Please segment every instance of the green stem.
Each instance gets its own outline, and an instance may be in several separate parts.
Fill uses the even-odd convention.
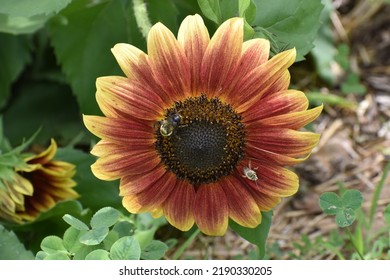
[[[145,1],[143,0],[133,0],[133,8],[136,22],[138,27],[144,38],[147,38],[150,28],[151,30],[152,25],[149,18]]]
[[[383,172],[380,182],[378,183],[376,187],[371,201],[371,205],[369,215],[369,231],[371,229],[377,205],[381,191],[383,187],[388,174],[390,169],[390,160],[385,166]]]
[[[358,254],[362,261],[363,259],[364,261],[364,257],[361,253],[356,245],[353,237],[351,232],[349,228],[347,226],[346,230],[348,234],[350,240],[355,250]]]
[[[172,258],[172,260],[178,260],[184,252],[190,245],[191,243],[197,236],[200,232],[200,229],[196,229],[191,235],[178,249],[175,253]]]

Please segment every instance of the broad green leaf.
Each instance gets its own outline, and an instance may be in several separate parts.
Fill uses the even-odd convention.
[[[73,257],[73,260],[85,260],[86,256],[90,253],[95,250],[102,249],[104,249],[103,248],[102,244],[98,244],[100,245],[95,245],[91,246],[87,245],[83,245],[77,252],[76,251]]]
[[[23,81],[15,90],[15,97],[11,106],[6,110],[4,118],[5,124],[4,128],[7,137],[13,146],[19,143],[24,137],[32,135],[39,129],[42,128],[33,143],[47,144],[52,137],[59,139],[65,142],[69,142],[81,133],[88,134],[87,130],[80,120],[80,114],[77,102],[70,89],[69,86],[55,82],[47,81]]]
[[[103,241],[104,249],[109,250],[114,243],[120,238],[118,233],[116,231],[110,230],[105,239]]]
[[[160,22],[166,26],[176,35],[178,28],[178,20],[177,22],[178,14],[178,10],[175,5],[173,0],[163,0],[165,1],[157,0],[147,0],[147,8],[152,25],[153,24]]]
[[[51,21],[49,28],[51,39],[57,59],[66,75],[77,98],[82,113],[89,114],[100,114],[95,98],[96,89],[95,84],[96,78],[100,76],[115,75],[123,75],[110,50],[117,43],[126,43],[127,42],[139,47],[144,47],[144,41],[137,27],[133,13],[132,8],[128,1],[120,0],[106,1],[95,5],[91,5],[90,1],[83,0],[73,1],[67,8],[60,12],[59,16]]]
[[[89,227],[84,223],[80,220],[68,214],[67,214],[63,216],[63,220],[69,224],[71,226],[80,231],[85,230],[89,230]]]
[[[140,246],[136,239],[135,238],[131,236],[126,236],[128,237],[123,237],[116,241],[111,248],[110,253],[111,259],[116,260],[138,260],[140,259],[141,251]]]
[[[363,199],[362,193],[360,191],[356,190],[347,190],[342,196],[341,198],[343,206],[343,207],[348,208],[355,210],[359,209],[362,205]]]
[[[243,238],[250,242],[258,247],[259,251],[259,259],[263,259],[265,255],[265,246],[269,231],[271,225],[273,212],[269,211],[267,212],[262,212],[262,221],[260,225],[255,228],[245,228],[231,220],[229,222],[229,226],[238,234]]]
[[[90,230],[82,234],[79,239],[80,242],[86,245],[97,245],[101,243],[105,238],[107,235],[109,231],[110,230],[106,227],[102,227],[98,228],[93,228]]]
[[[72,0],[33,0],[35,1],[27,0],[1,0],[0,13],[16,16],[29,17],[43,14],[48,15],[53,13],[57,13],[67,6]]]
[[[390,204],[385,208],[384,215],[385,219],[388,225],[390,226]]]
[[[313,41],[321,24],[319,19],[323,6],[320,1],[306,0],[292,0],[288,1],[282,0],[251,0],[255,3],[257,13],[256,17],[252,24],[265,30],[272,38],[271,42],[277,53],[284,49],[290,49],[295,47],[297,51],[297,61],[303,60],[305,55],[313,48]],[[260,37],[268,39],[264,31],[256,32],[254,37]]]
[[[43,27],[46,22],[53,16],[68,5],[72,0],[33,0],[35,1],[27,0],[1,0],[0,11],[0,32],[4,32],[14,34],[21,34],[32,33]]]
[[[220,1],[218,0],[198,0],[198,4],[204,16],[211,20],[217,24],[219,25],[222,23],[222,19],[220,5]]]
[[[118,236],[121,237],[126,236],[133,235],[136,228],[135,225],[127,221],[122,221],[116,224],[115,224],[112,230],[118,233]]]
[[[115,209],[111,207],[106,207],[97,211],[93,216],[91,220],[91,227],[94,228],[109,227],[115,224],[117,221],[119,217],[119,212]]]
[[[141,252],[141,259],[148,260],[158,260],[162,258],[165,254],[168,249],[168,246],[164,243],[160,241],[156,240],[154,240],[146,246]]]
[[[45,258],[44,256],[44,260],[70,260],[70,259],[67,253],[63,252],[54,252],[56,253],[48,254]]]
[[[6,229],[0,224],[0,260],[34,260],[34,255],[30,251],[26,250],[23,244],[19,240],[15,233]]]
[[[85,260],[110,260],[109,253],[108,251],[102,249],[98,249],[89,253],[85,258]]]
[[[96,178],[91,171],[91,166],[96,160],[96,158],[90,154],[82,151],[71,148],[61,148],[57,150],[56,159],[66,161],[76,165],[77,170],[76,174],[73,178],[77,183],[75,190],[80,194],[80,198],[78,199],[85,208],[89,208],[94,212],[108,205],[120,209],[122,206],[119,194],[119,183],[116,181],[103,181]]]
[[[152,228],[147,230],[137,230],[134,235],[134,237],[137,241],[142,249],[146,248],[146,246],[151,243],[153,239],[156,231],[157,229],[157,227]]]
[[[35,260],[44,260],[49,254],[43,251],[39,251],[39,253],[38,251],[35,257]]]
[[[63,243],[68,252],[73,253],[74,253],[81,249],[84,245],[81,243],[79,241],[80,236],[84,233],[77,229],[73,227],[69,227],[65,232],[63,238]]]
[[[338,211],[336,214],[336,223],[337,223],[339,227],[347,227],[351,225],[354,221],[356,217],[355,212],[352,208],[346,208],[341,211]]]
[[[24,69],[27,64],[31,61],[31,44],[29,39],[25,36],[16,36],[5,34],[0,33],[0,59],[1,63],[0,72],[0,108],[3,107],[10,93],[10,88],[11,84],[15,81]]]
[[[342,207],[342,202],[339,196],[336,194],[332,192],[326,192],[322,194],[321,194],[319,203],[321,208],[325,214],[332,215],[336,215],[340,210]]]
[[[66,248],[64,246],[63,241],[60,237],[56,236],[48,236],[44,238],[41,243],[41,249],[45,252],[49,254],[52,254],[58,252],[67,252]]]

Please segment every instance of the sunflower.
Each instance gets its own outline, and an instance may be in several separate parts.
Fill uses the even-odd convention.
[[[8,172],[7,178],[0,178],[0,218],[19,223],[35,220],[41,213],[49,210],[53,207],[60,201],[77,198],[80,195],[72,188],[77,184],[71,179],[75,173],[75,165],[61,161],[53,160],[57,150],[57,143],[52,139],[51,144],[46,150],[38,154],[27,156],[24,160],[24,164]]]
[[[319,116],[323,106],[308,110],[308,101],[303,92],[288,89],[290,78],[287,68],[294,62],[296,55],[295,49],[284,51],[269,59],[270,42],[263,39],[254,39],[243,42],[243,18],[232,18],[222,24],[211,39],[202,18],[198,15],[186,17],[181,25],[176,39],[170,30],[160,23],[155,24],[149,32],[147,42],[147,54],[132,45],[120,43],[114,46],[112,51],[126,77],[112,76],[98,78],[96,98],[100,108],[105,116],[84,116],[84,123],[89,130],[101,139],[90,152],[99,158],[91,167],[95,176],[103,180],[120,180],[120,194],[123,198],[123,205],[131,213],[151,212],[155,216],[164,215],[170,224],[183,231],[187,231],[196,223],[202,232],[209,235],[223,235],[227,230],[229,218],[245,227],[253,228],[261,223],[261,211],[269,211],[285,197],[293,195],[298,189],[298,176],[286,167],[299,163],[305,160],[319,140],[318,134],[298,130]]]

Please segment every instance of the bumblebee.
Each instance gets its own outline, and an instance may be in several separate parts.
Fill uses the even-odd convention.
[[[182,119],[182,117],[178,114],[176,113],[168,117],[160,122],[160,134],[164,137],[168,137],[172,134],[174,130],[180,123]]]

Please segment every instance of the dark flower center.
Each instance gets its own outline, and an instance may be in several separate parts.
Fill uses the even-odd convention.
[[[188,98],[183,101],[175,102],[174,106],[166,110],[164,119],[156,122],[156,138],[155,147],[160,156],[161,160],[168,170],[176,174],[179,179],[186,180],[195,185],[217,181],[220,177],[229,175],[239,161],[244,156],[245,136],[244,126],[241,121],[241,116],[236,113],[230,105],[222,102],[217,98],[208,99],[204,94],[200,96]]]

